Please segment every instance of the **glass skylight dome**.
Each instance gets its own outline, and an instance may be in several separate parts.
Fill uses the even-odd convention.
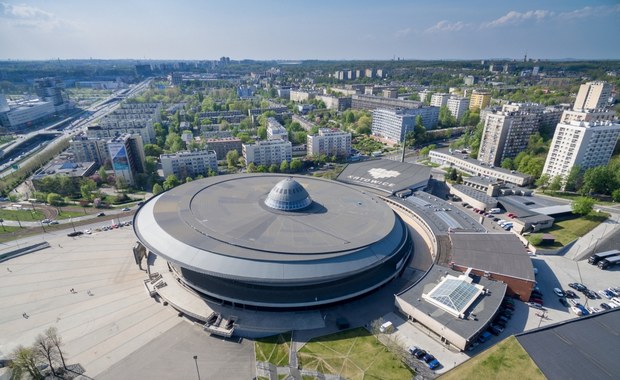
[[[313,201],[304,187],[292,178],[286,178],[275,185],[270,192],[265,200],[265,204],[270,208],[282,211],[296,211],[304,209],[311,205]]]

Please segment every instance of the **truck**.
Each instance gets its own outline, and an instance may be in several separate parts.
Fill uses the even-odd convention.
[[[393,330],[393,326],[392,322],[388,321],[381,325],[379,329],[381,333],[389,333]]]
[[[598,263],[597,266],[601,269],[606,269],[613,266],[620,264],[620,256],[614,256],[605,259],[601,259]]]
[[[611,250],[609,251],[608,251],[596,253],[588,259],[588,263],[594,265],[598,264],[599,261],[616,256],[620,256],[620,250]]]

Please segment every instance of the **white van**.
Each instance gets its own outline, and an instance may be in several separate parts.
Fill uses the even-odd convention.
[[[393,330],[393,326],[392,322],[388,321],[381,325],[379,329],[381,333],[388,333],[392,331]]]
[[[499,208],[491,208],[489,211],[489,213],[493,214],[497,214],[501,213],[501,209]]]

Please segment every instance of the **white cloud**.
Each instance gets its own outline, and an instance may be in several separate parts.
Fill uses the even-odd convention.
[[[56,17],[53,13],[46,11],[40,8],[24,4],[16,5],[0,2],[0,18],[5,19],[7,24],[13,27],[24,29],[37,30],[47,32],[58,30],[63,30],[68,31],[80,29],[76,23]]]
[[[18,19],[42,19],[44,20],[53,18],[53,14],[36,7],[31,6],[24,4],[14,5],[2,2],[0,6],[2,16],[9,18]]]
[[[443,20],[432,26],[426,29],[425,32],[429,33],[438,32],[450,32],[459,31],[463,29],[471,26],[470,24],[460,21],[454,22],[450,22],[446,20]]]
[[[482,24],[481,27],[492,28],[504,26],[509,25],[517,25],[530,20],[539,21],[553,17],[555,14],[554,12],[546,10],[530,10],[532,11],[523,12],[511,11],[507,13],[507,14],[492,21],[488,22]]]
[[[562,12],[558,14],[559,19],[560,18],[569,20],[572,19],[587,18],[593,16],[605,15],[611,13],[616,13],[620,12],[620,4],[613,6],[605,6],[593,7],[587,6],[583,8],[567,12]]]

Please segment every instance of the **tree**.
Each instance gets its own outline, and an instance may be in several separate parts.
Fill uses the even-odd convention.
[[[266,173],[268,170],[268,168],[264,165],[261,164],[260,166],[259,164],[256,170],[257,172],[262,173]]]
[[[279,166],[276,164],[274,163],[270,165],[268,170],[269,170],[270,173],[277,173],[279,169]]]
[[[10,364],[12,371],[12,375],[11,379],[21,379],[24,374],[28,373],[32,379],[37,379],[35,380],[44,379],[38,368],[37,364],[37,360],[33,349],[25,347],[20,345],[13,350],[11,354],[12,360]]]
[[[614,202],[620,202],[620,188],[614,190],[611,195]]]
[[[173,174],[170,174],[165,180],[163,184],[163,188],[164,190],[168,190],[173,188],[179,185],[180,183],[179,179]]]
[[[291,162],[290,166],[290,170],[293,172],[299,172],[302,168],[303,164],[301,160],[297,159],[293,159]]]
[[[280,166],[280,172],[285,173],[289,171],[289,162],[287,160],[283,160]]]
[[[615,174],[606,166],[599,166],[587,169],[584,174],[583,185],[581,190],[583,194],[591,193],[604,194],[610,194],[616,187]]]
[[[156,183],[153,187],[152,190],[153,195],[156,195],[162,193],[164,190],[161,185]]]
[[[514,160],[511,158],[505,158],[501,163],[501,167],[508,170],[514,170],[516,166],[515,165]]]
[[[33,349],[35,357],[47,362],[51,371],[54,377],[56,375],[54,365],[57,360],[58,356],[56,352],[54,344],[43,334],[40,334],[36,337]]]
[[[576,199],[572,202],[572,212],[575,214],[586,215],[592,212],[595,201],[593,198],[583,196]]]
[[[92,179],[88,179],[84,181],[83,181],[81,186],[80,187],[80,191],[82,198],[86,200],[90,200],[92,197],[92,193],[97,190],[97,184]]]
[[[548,187],[550,191],[558,191],[561,189],[562,185],[563,179],[561,175],[555,175],[551,180]]]
[[[257,135],[259,139],[263,140],[267,139],[267,128],[266,128],[262,126],[257,129]]]
[[[250,173],[255,173],[257,169],[255,164],[256,163],[252,162],[247,166],[247,172]]]
[[[108,176],[104,166],[101,166],[98,171],[99,175],[102,180],[105,180]]]
[[[49,193],[47,197],[47,203],[50,205],[54,206],[58,206],[62,205],[62,200],[63,200],[62,196],[56,193]]]
[[[163,151],[158,145],[154,144],[145,144],[144,146],[144,150],[145,156],[155,157],[159,157],[163,152]]]
[[[564,186],[564,190],[569,191],[576,191],[580,189],[582,185],[583,179],[583,174],[579,166],[573,166],[570,171],[566,179],[566,182]]]
[[[439,117],[439,125],[442,127],[453,127],[457,124],[456,120],[452,114],[449,110],[447,106],[442,106],[441,108],[440,106]]]
[[[239,153],[235,150],[230,150],[226,155],[226,159],[229,170],[233,170],[236,166],[239,160]]]
[[[535,185],[541,188],[543,193],[544,193],[548,185],[550,180],[550,176],[547,174],[542,174],[535,183]]]
[[[117,190],[126,190],[128,186],[127,180],[123,177],[122,176],[118,176],[115,180],[115,186]]]

